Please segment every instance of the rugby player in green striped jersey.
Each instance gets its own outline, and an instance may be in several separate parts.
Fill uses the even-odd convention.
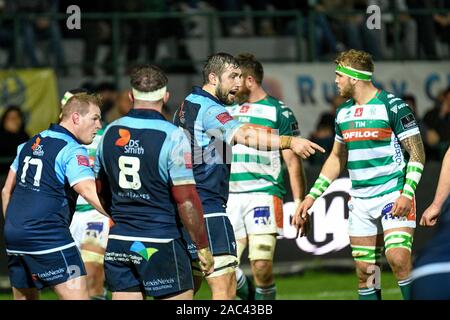
[[[234,145],[229,188],[230,192],[227,205],[227,213],[233,226],[237,245],[237,252],[239,261],[243,252],[248,245],[249,251],[248,255],[256,287],[253,294],[252,285],[240,268],[236,268],[237,290],[237,295],[244,300],[276,300],[276,288],[273,273],[273,260],[277,234],[282,236],[283,228],[283,197],[286,193],[284,181],[285,163],[289,174],[293,199],[298,206],[304,196],[306,180],[301,160],[291,149],[279,150],[259,150],[239,144]],[[282,102],[266,93],[262,86],[264,73],[262,64],[251,54],[246,53],[237,56],[243,78],[241,87],[236,95],[238,103],[227,108],[231,115],[240,122],[271,132],[286,136],[299,136],[298,123],[292,111]]]
[[[335,122],[336,134],[332,152],[325,163],[317,180],[295,213],[293,223],[299,228],[307,215],[307,211],[345,167],[348,169],[352,185],[350,190],[349,213],[349,235],[359,283],[358,295],[361,300],[381,299],[381,290],[377,265],[384,249],[386,257],[397,279],[404,299],[409,299],[410,293],[411,251],[416,220],[414,194],[421,177],[425,161],[425,155],[421,136],[413,114],[409,106],[393,94],[375,87],[371,81],[374,65],[370,54],[353,49],[339,54],[336,60],[336,75],[335,82],[341,96],[349,99],[337,109]]]

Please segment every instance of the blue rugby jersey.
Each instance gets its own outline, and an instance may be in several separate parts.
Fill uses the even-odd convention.
[[[103,170],[107,177],[112,196],[111,214],[115,224],[110,231],[110,237],[125,240],[148,241],[155,239],[174,239],[180,237],[176,206],[171,195],[171,189],[173,185],[195,184],[192,171],[191,153],[189,144],[182,130],[165,120],[159,112],[153,110],[139,109],[132,109],[127,115],[111,123],[107,128],[97,150],[97,158],[95,162],[95,171],[97,175]]]
[[[174,124],[184,129],[187,136],[191,143],[191,148],[193,155],[193,169],[197,190],[201,199],[205,214],[212,213],[224,213],[229,193],[229,184],[231,161],[231,148],[230,143],[235,133],[242,124],[234,119],[228,112],[220,101],[200,87],[194,87],[192,92],[185,99],[182,105],[175,114],[174,119]]]
[[[68,130],[58,124],[52,124],[48,129],[36,135],[27,142],[18,147],[18,153],[11,167],[16,173],[16,185],[9,203],[6,213],[4,234],[8,253],[24,253],[39,254],[56,251],[68,246],[75,245],[69,229],[70,222],[74,211],[77,195],[72,188],[77,183],[86,179],[94,179],[94,174],[90,167],[87,151]]]

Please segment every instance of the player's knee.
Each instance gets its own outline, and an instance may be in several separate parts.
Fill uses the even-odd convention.
[[[272,234],[257,234],[255,235],[249,235],[249,258],[251,261],[260,260],[268,260],[272,261],[273,259],[276,242],[276,237]]]
[[[385,246],[385,250],[386,256],[394,256],[398,255],[403,256],[410,256],[413,240],[413,236],[407,232],[401,231],[394,231],[387,234],[384,238]]]
[[[257,261],[252,261],[252,267],[254,275],[256,282],[261,284],[268,285],[272,284],[273,280],[272,267],[272,261],[268,260],[255,260]]]
[[[374,265],[378,263],[382,253],[383,248],[375,246],[366,246],[352,245],[352,255],[354,259],[356,266],[357,275],[360,283],[365,283],[372,274],[372,270]]]

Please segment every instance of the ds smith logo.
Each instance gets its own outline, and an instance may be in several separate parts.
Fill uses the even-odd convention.
[[[119,133],[118,131],[120,137],[116,140],[115,145],[120,147],[124,147],[124,153],[129,154],[136,154],[140,155],[145,153],[144,148],[140,146],[140,140],[135,140],[131,139],[131,134],[129,130],[125,129],[119,129]]]
[[[43,146],[41,144],[40,146],[41,138],[39,137],[37,137],[34,144],[33,144],[31,148],[33,151],[33,155],[38,156],[43,156],[44,154]]]

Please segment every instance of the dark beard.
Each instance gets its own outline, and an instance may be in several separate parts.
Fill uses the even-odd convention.
[[[235,99],[235,103],[240,104],[244,104],[242,103],[248,102],[248,101],[250,94],[250,89],[249,91],[246,87],[237,92]]]
[[[234,104],[234,100],[230,100],[228,97],[228,92],[223,91],[221,85],[219,85],[216,89],[216,95],[219,101],[221,102],[225,105],[230,105]]]

